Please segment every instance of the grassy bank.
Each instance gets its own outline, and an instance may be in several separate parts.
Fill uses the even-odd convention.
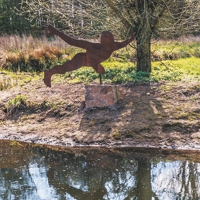
[[[200,58],[184,58],[180,59],[171,61],[168,60],[160,62],[152,62],[152,73],[150,74],[141,72],[137,73],[135,64],[131,62],[124,63],[116,61],[104,62],[103,65],[106,69],[106,73],[102,77],[104,83],[124,83],[129,81],[132,82],[148,82],[171,81],[179,81],[200,80]],[[66,73],[65,75],[56,75],[52,78],[53,83],[60,82],[65,82],[70,84],[79,83],[99,82],[99,76],[92,68],[88,67],[83,67],[78,70]],[[35,73],[19,72],[15,73],[6,71],[0,71],[0,91],[16,85],[23,85],[32,81],[38,80],[43,78],[43,73]]]

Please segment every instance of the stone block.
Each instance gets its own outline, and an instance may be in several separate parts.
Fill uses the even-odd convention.
[[[85,102],[86,108],[101,107],[105,107],[114,105],[119,99],[120,98],[119,87],[115,85],[98,85],[93,84],[89,85],[85,85]]]

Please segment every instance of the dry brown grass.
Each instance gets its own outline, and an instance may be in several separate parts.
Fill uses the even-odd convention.
[[[17,35],[4,35],[0,37],[0,44],[1,50],[5,52],[6,51],[18,52],[23,51],[28,52],[42,47],[45,46],[57,47],[59,49],[63,49],[68,47],[68,46],[64,41],[57,37],[52,38],[48,38],[44,36],[43,36],[39,38],[34,38],[34,37],[30,35],[28,36],[24,35],[21,37]]]
[[[62,51],[69,47],[68,45],[59,38],[50,38],[50,39],[46,37],[34,38],[32,36],[28,36],[24,35],[21,37],[17,35],[13,35],[9,36],[5,35],[0,38],[0,47],[1,45],[0,54],[0,67],[3,68],[14,71],[39,71],[43,70],[50,65],[50,62],[54,63],[62,57],[63,53]]]

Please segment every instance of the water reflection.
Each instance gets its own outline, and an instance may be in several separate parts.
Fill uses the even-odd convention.
[[[198,199],[200,196],[200,165],[197,161],[198,159],[194,162],[185,158],[180,160],[176,158],[170,158],[165,155],[161,156],[161,154],[154,156],[147,153],[139,153],[133,149],[113,152],[109,151],[94,149],[70,149],[62,151],[58,151],[43,147],[12,143],[5,141],[0,141],[0,200],[64,200],[62,199],[73,200],[127,200],[140,199],[138,200],[163,199],[167,200],[176,199]]]

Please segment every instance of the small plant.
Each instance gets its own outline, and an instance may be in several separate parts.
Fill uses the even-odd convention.
[[[114,139],[118,140],[122,137],[121,136],[119,132],[115,132],[113,135]]]
[[[8,101],[7,105],[6,106],[7,112],[12,112],[16,110],[17,109],[19,109],[27,106],[26,97],[22,95],[19,95],[14,98]]]
[[[16,86],[16,80],[11,77],[6,76],[6,74],[2,72],[1,74],[0,72],[0,91],[13,87],[15,84]]]
[[[10,144],[10,146],[19,146],[23,147],[23,146],[20,142],[16,141],[11,141]]]

